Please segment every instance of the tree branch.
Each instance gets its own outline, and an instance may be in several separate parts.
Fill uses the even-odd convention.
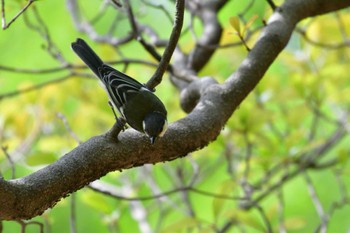
[[[189,60],[188,67],[193,70],[197,72],[201,70],[210,59],[216,50],[216,49],[211,46],[217,46],[220,41],[222,32],[222,28],[218,20],[217,16],[220,9],[228,1],[219,0],[215,1],[203,2],[199,1],[190,1],[187,6],[190,10],[192,14],[198,16],[202,23],[203,27],[203,32],[201,36],[196,43],[195,47],[189,55]]]
[[[14,23],[17,18],[21,15],[29,8],[31,4],[33,4],[35,0],[28,0],[27,4],[8,22],[10,23],[6,23],[5,12],[5,0],[1,0],[2,21],[2,29],[4,30],[10,27],[11,24]]]
[[[110,171],[126,169],[149,163],[154,164],[160,162],[169,161],[186,155],[207,145],[218,136],[226,122],[231,116],[233,112],[258,83],[262,78],[266,71],[288,42],[297,22],[307,17],[325,13],[346,7],[350,5],[350,0],[288,0],[272,15],[256,44],[236,72],[229,77],[226,82],[220,85],[216,84],[210,85],[199,91],[201,94],[198,103],[188,116],[171,124],[166,134],[154,145],[150,145],[147,137],[131,129],[121,132],[118,136],[118,140],[109,133],[94,137],[83,143],[54,163],[36,172],[21,178],[6,181],[0,177],[0,219],[5,220],[31,218],[40,214],[48,208],[52,207],[62,198],[104,175]],[[198,62],[194,55],[192,62],[198,68],[204,63]]]
[[[176,11],[174,24],[172,32],[167,46],[164,52],[157,69],[151,79],[147,82],[146,86],[152,90],[159,84],[161,83],[162,77],[167,69],[171,58],[174,51],[177,45],[180,36],[183,23],[185,5],[185,1],[183,0],[177,0],[176,3]]]

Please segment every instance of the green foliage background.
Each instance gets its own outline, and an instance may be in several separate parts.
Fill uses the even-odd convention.
[[[196,189],[232,197],[243,195],[242,187],[239,182],[246,170],[245,156],[249,148],[251,154],[248,181],[253,183],[261,179],[269,168],[277,164],[287,164],[301,154],[322,144],[335,126],[320,117],[313,140],[308,140],[314,121],[314,109],[318,109],[330,119],[338,119],[342,113],[350,109],[349,48],[328,49],[307,43],[299,33],[295,33],[288,46],[271,67],[260,84],[235,113],[217,140],[205,148],[179,160],[109,174],[101,179],[118,187],[130,187],[130,197],[154,196],[149,180],[155,181],[161,193],[189,183],[198,166],[199,174],[194,185]],[[16,177],[24,176],[56,160],[75,147],[78,142],[74,140],[57,114],[63,114],[74,132],[82,142],[95,135],[104,133],[113,125],[114,119],[107,102],[107,97],[97,80],[75,76],[36,90],[0,99],[0,145],[5,146],[15,161]],[[250,232],[264,232],[265,226],[261,216],[256,209],[244,212],[239,206],[239,201],[211,196],[188,190],[188,203],[183,203],[184,192],[177,192],[165,197],[165,201],[150,200],[141,202],[133,202],[109,197],[85,188],[74,194],[76,209],[76,225],[79,232],[140,232],[130,210],[131,203],[139,203],[147,212],[147,218],[152,228],[161,232],[213,232],[232,218],[236,224],[229,232],[240,232],[242,225]],[[260,203],[271,223],[275,232],[279,225],[278,193],[283,196],[284,222],[288,232],[312,232],[320,221],[309,193],[303,172],[299,176],[286,183],[279,192],[273,192]],[[47,45],[40,35],[25,24],[22,16],[8,29],[0,32],[0,67],[14,67],[26,69],[46,69],[62,65],[47,53]],[[350,185],[348,160],[350,148],[348,136],[327,153],[323,160],[338,157],[340,162],[335,166],[325,169],[307,172],[311,178],[320,201],[326,210],[343,195],[336,180],[338,172],[348,191]],[[70,49],[70,43],[78,37],[89,39],[76,31],[67,10],[62,1],[38,1],[34,4],[48,28],[52,40],[57,46],[62,56],[71,64],[82,64]],[[67,74],[66,69],[56,73],[34,74],[7,71],[2,68],[0,72],[0,95],[23,90],[37,84],[60,78]],[[200,75],[210,75],[222,82],[233,72],[247,54],[243,45],[219,50]],[[300,26],[307,27],[307,33],[313,40],[331,44],[341,40],[337,18],[332,14],[306,20]],[[63,200],[35,220],[44,223],[46,232],[69,232],[72,196]],[[127,57],[152,60],[136,41],[115,51],[111,46],[93,44],[94,49],[107,61],[118,60],[121,52]],[[186,115],[179,108],[178,98],[179,94],[166,77],[156,92],[168,109],[170,123]],[[242,11],[246,5],[232,0],[219,16],[225,28],[221,44],[239,41],[229,23],[229,18]],[[142,22],[151,24],[157,21],[157,30],[166,38],[172,27],[156,9],[140,8]],[[348,220],[350,210],[348,203],[335,211],[330,220],[329,232],[346,232],[350,227]],[[251,27],[256,29],[262,25],[261,19],[267,19],[272,12],[263,1],[257,1],[244,17],[248,20],[256,14],[258,18]],[[153,68],[133,64],[126,72],[144,83],[152,74]],[[107,33],[109,22],[116,12],[110,8],[96,25],[98,33]],[[4,153],[0,153],[0,170],[6,179],[11,179],[12,171]],[[101,1],[90,0],[88,4],[82,4],[83,12],[93,18]],[[6,13],[8,19],[17,12],[23,1],[6,2]],[[188,52],[194,44],[189,32],[181,38],[180,43]],[[4,222],[4,232],[20,232],[20,225],[15,222]],[[128,23],[125,19],[122,25],[114,34],[118,35],[128,31]],[[344,23],[350,21],[350,12],[344,11],[338,15]],[[30,225],[25,232],[39,232],[37,225]],[[26,15],[29,21],[36,22],[30,9]],[[254,46],[256,32],[248,42],[249,46]],[[197,21],[195,27],[197,34],[202,31]],[[344,27],[349,35],[350,27]],[[270,127],[271,123],[276,127],[275,131]],[[278,138],[276,131],[284,135]],[[115,66],[121,70],[124,66]]]

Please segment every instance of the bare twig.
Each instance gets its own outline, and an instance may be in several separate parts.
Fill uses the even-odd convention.
[[[148,81],[146,85],[152,90],[159,84],[161,83],[162,79],[162,77],[167,69],[171,58],[174,51],[177,45],[180,36],[183,23],[184,12],[185,6],[185,1],[183,0],[177,0],[176,3],[176,11],[174,23],[172,32],[167,46],[164,52],[157,69],[152,78]]]
[[[345,47],[349,47],[350,45],[350,40],[348,39],[343,41],[343,42],[334,43],[329,43],[319,42],[312,39],[308,36],[304,29],[298,27],[294,30],[297,32],[309,43],[315,46],[316,46],[328,49],[340,49]]]
[[[103,184],[103,186],[101,182],[94,182],[90,184],[89,183],[89,188],[96,191],[117,199],[119,200],[134,201],[147,201],[165,197],[173,194],[185,191],[189,191],[195,193],[205,196],[225,199],[234,201],[239,200],[244,200],[246,199],[241,197],[235,196],[230,196],[222,194],[214,193],[197,189],[190,186],[182,187],[181,187],[168,191],[162,193],[149,196],[135,197],[128,197],[118,194],[118,191],[114,188],[110,186]]]
[[[283,192],[282,188],[278,190],[277,191],[278,207],[278,211],[279,233],[287,233],[286,227],[284,221],[284,214],[285,204]]]
[[[165,8],[163,4],[159,3],[154,3],[144,0],[141,1],[146,5],[154,8],[159,9],[163,12],[164,12],[164,13],[169,21],[169,22],[173,24],[174,23],[171,15],[169,11]]]
[[[261,216],[264,223],[267,229],[266,228],[266,232],[271,233],[273,232],[270,220],[268,218],[264,210],[260,205],[257,205],[255,206]]]
[[[321,221],[319,225],[315,228],[314,232],[322,232],[320,231],[324,229],[323,225],[328,224],[329,219],[331,218],[335,211],[344,208],[350,204],[350,199],[347,190],[346,186],[342,178],[340,177],[343,169],[337,169],[334,171],[336,182],[339,188],[339,192],[340,196],[339,200],[333,202],[328,209],[326,214],[325,219],[321,219]]]
[[[33,7],[34,19],[35,17],[36,22],[35,24],[31,23],[29,19],[24,14],[24,21],[29,28],[37,32],[47,43],[47,48],[46,48],[48,52],[53,58],[57,60],[65,66],[67,65],[67,62],[62,55],[58,48],[55,44],[51,38],[48,27],[47,27],[46,23],[41,17],[39,13],[36,8],[37,7]]]
[[[78,31],[85,33],[93,40],[97,42],[104,42],[112,45],[115,46],[123,44],[130,42],[133,38],[132,34],[125,35],[124,37],[118,38],[115,37],[110,34],[106,35],[100,35],[94,28],[89,21],[84,19],[81,14],[80,7],[79,9],[78,1],[72,0],[67,0],[66,3],[67,8],[70,13],[72,17],[73,22]],[[118,1],[112,0],[112,1],[116,2],[120,2]]]
[[[262,192],[252,201],[245,202],[243,208],[248,209],[252,208],[256,203],[258,203],[264,199],[273,191],[285,185],[288,181],[297,176],[308,169],[313,169],[311,168],[317,167],[317,163],[326,153],[329,150],[339,143],[343,139],[346,134],[346,132],[342,126],[340,125],[329,137],[323,144],[300,156],[300,160],[297,163],[298,166],[294,170],[283,175],[278,181],[273,184],[266,187],[265,191]],[[258,184],[253,185],[253,187],[257,187],[261,186],[261,181],[259,181]]]
[[[39,233],[44,233],[44,227],[43,223],[36,221],[32,221],[26,222],[28,221],[17,220],[17,223],[19,223],[21,227],[21,233],[25,233],[26,231],[26,227],[29,225],[38,225],[39,227]]]
[[[70,231],[71,233],[75,233],[77,232],[76,217],[76,195],[74,192],[70,197]]]
[[[72,72],[72,74],[66,75],[62,77],[58,78],[48,81],[35,85],[25,88],[18,90],[13,91],[5,93],[0,95],[0,100],[5,99],[3,98],[8,98],[16,96],[20,94],[22,94],[37,90],[47,86],[68,80],[70,78],[75,77]]]
[[[304,177],[307,184],[308,190],[312,201],[316,209],[317,214],[318,214],[321,221],[321,226],[318,232],[323,233],[327,232],[328,217],[327,216],[319,198],[316,191],[311,179],[309,175],[305,172],[304,173]]]
[[[70,126],[66,118],[62,113],[58,112],[56,115],[57,117],[61,119],[66,129],[74,140],[79,144],[83,143],[82,142],[78,137],[73,131]]]
[[[335,17],[339,26],[339,28],[338,26],[340,32],[342,36],[344,41],[348,40],[349,39],[347,33],[347,27],[344,23],[342,19],[340,14],[337,12],[335,12]]]
[[[244,157],[244,163],[245,168],[240,182],[244,192],[247,199],[250,199],[253,193],[253,190],[251,186],[248,181],[250,172],[250,165],[252,153],[253,144],[250,141],[248,137],[248,132],[244,132],[243,138],[245,143],[246,149]]]
[[[5,0],[1,0],[2,7],[1,12],[2,10],[2,29],[4,30],[10,27],[11,24],[21,15],[30,7],[30,5],[34,3],[36,1],[34,0],[28,0],[26,5],[8,22],[10,23],[6,23],[5,12]]]
[[[6,146],[1,146],[1,148],[6,157],[10,164],[10,166],[12,171],[11,172],[11,178],[14,179],[16,178],[16,171],[15,164],[12,158],[11,159],[11,155],[8,153],[7,148]]]
[[[42,74],[53,73],[62,71],[66,71],[69,67],[68,65],[64,66],[50,68],[44,69],[29,69],[16,67],[12,67],[0,65],[0,70],[16,73],[33,74]],[[74,68],[83,68],[87,66],[77,66],[75,67],[71,67]]]
[[[58,72],[67,71],[67,69],[85,69],[89,68],[85,65],[78,65],[67,64],[60,66],[51,68],[33,69],[29,69],[16,67],[12,67],[0,65],[0,70],[16,73],[33,74],[43,74],[54,73]],[[153,67],[157,67],[157,64],[153,62],[148,61],[139,59],[138,59],[127,58],[116,61],[106,61],[107,64],[114,65],[122,64],[126,65],[133,64],[138,64]],[[87,75],[82,75],[85,76]]]
[[[131,6],[129,0],[125,0],[125,6],[130,24],[132,29],[132,37],[138,41],[139,41],[146,51],[150,53],[157,61],[161,61],[161,57],[153,46],[147,43],[140,34],[140,30],[137,23]]]
[[[189,216],[194,217],[196,217],[196,212],[194,211],[193,204],[190,200],[188,190],[184,190],[180,192],[182,201],[186,207],[186,212]],[[177,170],[176,174],[177,174],[178,181],[179,181],[181,186],[186,186],[186,178],[184,175],[184,168],[183,166],[179,166],[176,170]]]
[[[270,6],[272,10],[275,10],[277,7],[273,1],[274,0],[266,0]]]

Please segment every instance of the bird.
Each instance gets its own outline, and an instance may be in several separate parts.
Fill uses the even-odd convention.
[[[93,72],[101,81],[107,93],[112,104],[112,109],[116,108],[120,114],[122,119],[126,121],[129,126],[138,131],[145,134],[149,137],[151,144],[154,144],[157,138],[162,137],[165,133],[167,129],[167,111],[161,100],[145,85],[125,74],[104,63],[101,59],[83,39],[78,38],[78,39],[70,45],[72,49],[80,58]]]

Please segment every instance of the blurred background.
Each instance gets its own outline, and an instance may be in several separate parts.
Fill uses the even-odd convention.
[[[269,232],[350,232],[350,210],[349,203],[350,173],[348,160],[350,151],[349,131],[350,89],[350,63],[349,32],[350,10],[343,10],[338,12],[305,20],[299,24],[288,45],[270,68],[258,86],[241,105],[228,122],[217,140],[208,146],[181,159],[161,164],[146,165],[128,170],[112,172],[59,202],[55,207],[46,211],[43,215],[28,221],[2,222],[3,232],[97,232],[102,233],[125,232]],[[157,63],[136,39],[120,44],[117,39],[127,38],[131,29],[125,12],[112,1],[53,1],[44,0],[33,2],[7,29],[0,32],[0,169],[2,178],[11,179],[25,176],[55,161],[82,142],[95,135],[104,134],[116,121],[107,102],[108,98],[98,81],[70,49],[70,44],[79,37],[85,39],[107,63],[144,83],[152,76]],[[217,15],[224,30],[220,44],[210,62],[199,72],[199,76],[213,76],[220,84],[233,73],[248,53],[237,33],[237,26],[232,22],[238,20],[248,46],[252,47],[272,12],[266,1],[229,1]],[[174,1],[144,1],[132,2],[135,17],[139,22],[152,28],[159,38],[167,40],[171,31],[174,12]],[[179,93],[166,74],[156,92],[168,109],[170,123],[186,116],[179,105]],[[183,32],[179,43],[185,53],[192,49],[202,32],[202,25],[198,18],[186,12]],[[17,1],[4,1],[7,24],[29,2]],[[152,35],[145,33],[145,40],[153,44]]]

